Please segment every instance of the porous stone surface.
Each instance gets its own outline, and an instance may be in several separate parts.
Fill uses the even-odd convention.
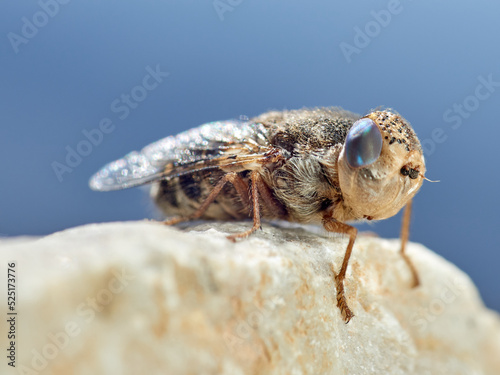
[[[1,276],[5,284],[7,263],[15,260],[17,272],[16,368],[9,367],[4,354],[0,360],[0,374],[208,374],[489,374],[500,374],[500,320],[498,314],[485,308],[471,280],[460,270],[421,245],[409,243],[408,252],[420,275],[421,285],[411,289],[411,272],[398,253],[400,241],[361,236],[357,239],[345,282],[347,299],[355,317],[346,325],[336,305],[336,292],[332,269],[339,270],[348,239],[337,235],[319,235],[300,228],[278,228],[265,223],[263,230],[238,243],[229,242],[225,236],[248,228],[250,223],[205,223],[180,230],[151,221],[87,225],[67,230],[36,240],[0,242]],[[1,292],[3,316],[0,322],[2,350],[9,347],[5,285]]]

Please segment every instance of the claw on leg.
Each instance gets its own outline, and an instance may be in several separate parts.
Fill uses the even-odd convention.
[[[337,291],[337,307],[340,309],[342,317],[347,325],[354,315],[348,306],[346,301],[344,288],[343,279],[341,280],[336,274],[332,263],[332,271],[335,276],[336,287]]]

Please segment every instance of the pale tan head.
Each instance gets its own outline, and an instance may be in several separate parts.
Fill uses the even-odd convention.
[[[376,220],[388,218],[394,215],[417,193],[423,182],[425,171],[425,164],[421,146],[417,136],[408,122],[398,114],[388,110],[371,112],[355,123],[349,132],[338,160],[339,181],[345,208],[351,212],[353,219],[363,219]]]

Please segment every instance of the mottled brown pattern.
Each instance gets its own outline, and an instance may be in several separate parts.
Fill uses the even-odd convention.
[[[263,160],[257,161],[255,165],[243,166],[239,172],[249,186],[248,171],[258,169],[276,205],[281,207],[281,210],[270,209],[263,204],[261,216],[268,219],[277,218],[301,222],[317,222],[321,220],[320,213],[326,209],[325,202],[338,202],[341,198],[337,174],[331,166],[335,164],[349,128],[359,116],[337,108],[309,109],[280,112],[270,112],[250,120],[264,125],[267,131],[266,136],[270,143],[261,146],[261,152],[254,158],[250,158],[250,162],[259,158],[270,146],[280,155],[277,163],[267,163]],[[225,169],[222,167],[205,171],[195,170],[188,177],[174,178],[168,182],[169,189],[155,189],[154,193],[157,203],[167,215],[188,215],[194,212],[220,178]],[[239,219],[250,216],[252,207],[242,207],[241,201],[232,187],[227,185],[214,203],[220,209],[209,209],[200,217],[207,219]],[[236,161],[245,155],[233,155],[229,153],[223,156],[224,161]],[[193,179],[192,175],[196,175],[199,187],[193,186]],[[166,197],[165,193],[171,194],[174,189],[176,198]],[[170,165],[166,173],[172,173],[177,171]],[[199,169],[205,167],[205,163],[199,163]]]
[[[155,190],[157,203],[167,215],[179,215],[188,216],[194,213],[224,173],[231,170],[238,172],[250,187],[250,182],[247,175],[249,170],[257,170],[279,206],[284,208],[278,212],[267,208],[265,202],[260,202],[262,209],[261,216],[268,219],[279,218],[297,222],[320,223],[323,217],[323,212],[329,207],[334,207],[334,218],[341,221],[359,220],[366,218],[380,219],[385,215],[372,212],[361,214],[346,205],[339,178],[338,160],[348,132],[352,125],[360,116],[336,107],[328,108],[306,109],[279,112],[272,111],[249,120],[264,125],[268,144],[263,144],[257,137],[251,141],[261,144],[249,154],[244,152],[233,154],[231,149],[222,154],[211,152],[217,157],[198,162],[190,173],[188,164],[187,175],[169,181],[170,189]],[[374,120],[379,126],[384,138],[384,147],[407,153],[414,151],[421,153],[420,143],[409,123],[398,114],[388,111],[375,111],[365,116]],[[251,216],[252,208],[243,206],[233,187],[228,183],[214,202],[217,208],[210,208],[200,216],[205,219],[239,219]],[[270,163],[262,156],[271,150],[277,154],[277,161]],[[374,174],[368,167],[358,172],[369,179],[376,179]],[[171,204],[173,199],[163,195],[173,190],[175,193],[177,206]],[[230,162],[235,163],[241,161],[241,165],[230,170],[226,167]],[[184,166],[172,169],[169,165],[168,173],[182,171]],[[405,164],[401,164],[396,170],[407,168]],[[415,173],[408,169],[411,178],[415,178]],[[202,169],[210,165],[212,169]],[[402,171],[401,176],[406,177]]]

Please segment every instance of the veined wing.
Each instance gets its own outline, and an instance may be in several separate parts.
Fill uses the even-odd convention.
[[[134,151],[122,158],[106,165],[90,179],[89,184],[93,190],[104,191],[118,190],[146,184],[163,178],[167,178],[205,168],[214,168],[222,164],[227,166],[240,164],[251,161],[251,158],[261,154],[261,147],[267,144],[266,129],[262,125],[244,121],[232,120],[208,123],[174,136],[170,136],[153,143],[147,146],[139,152]],[[238,160],[234,159],[236,154]]]

